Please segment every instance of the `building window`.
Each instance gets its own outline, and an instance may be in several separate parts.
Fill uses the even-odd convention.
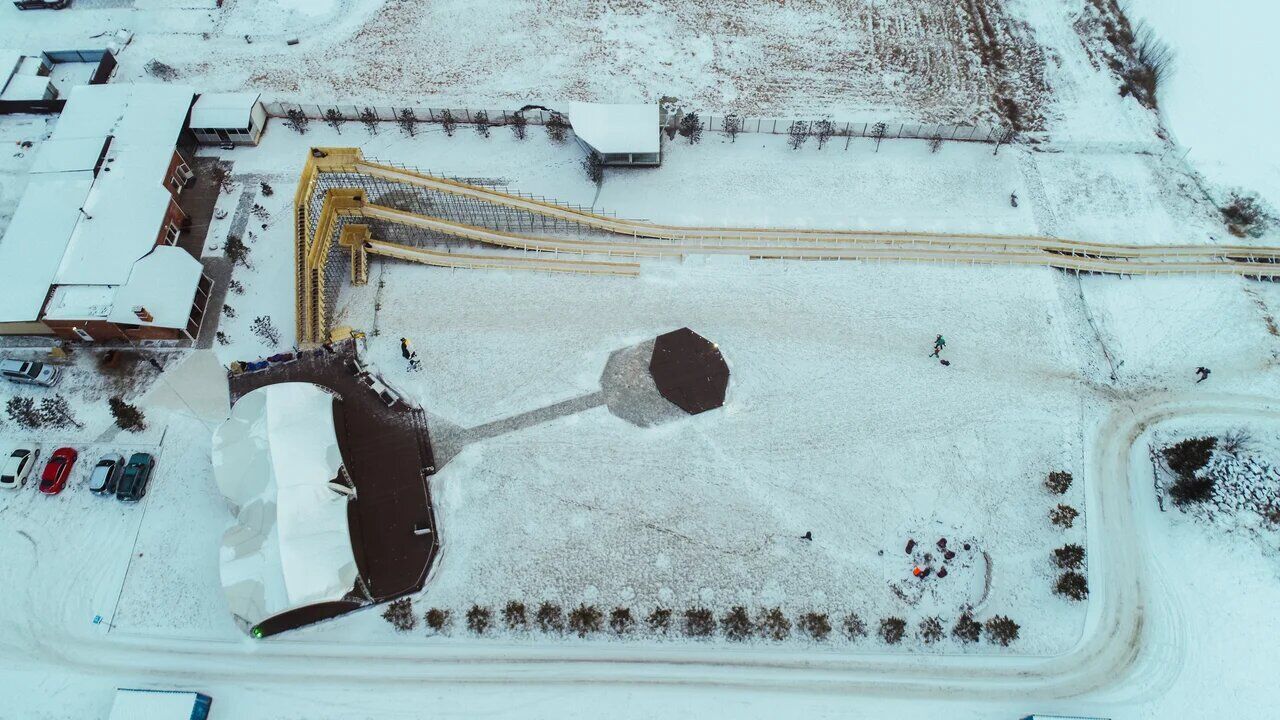
[[[168,223],[165,227],[164,235],[165,239],[165,243],[171,246],[176,245],[181,233],[181,229],[173,223]]]

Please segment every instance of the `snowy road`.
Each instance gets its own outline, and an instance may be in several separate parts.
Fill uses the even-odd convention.
[[[1017,697],[1042,700],[1084,696],[1111,701],[1132,701],[1160,695],[1178,675],[1186,651],[1179,609],[1161,589],[1166,581],[1148,560],[1148,526],[1161,521],[1154,499],[1146,448],[1134,446],[1145,431],[1170,419],[1203,416],[1280,420],[1280,401],[1236,395],[1188,392],[1115,402],[1110,413],[1094,426],[1088,446],[1091,605],[1083,639],[1069,652],[1055,657],[971,656],[916,656],[900,653],[841,653],[803,648],[746,648],[628,643],[556,643],[541,645],[468,641],[414,644],[356,643],[279,639],[264,642],[142,637],[122,634],[88,636],[71,633],[48,608],[19,607],[10,615],[28,622],[10,626],[0,645],[0,654],[26,668],[37,662],[68,671],[178,685],[216,682],[290,684],[313,686],[410,687],[424,683],[723,687],[884,696],[993,700]]]

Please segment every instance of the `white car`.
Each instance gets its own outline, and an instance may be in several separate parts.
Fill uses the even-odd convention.
[[[32,470],[36,466],[39,456],[39,447],[32,445],[26,445],[14,448],[9,456],[4,459],[3,464],[0,468],[0,489],[16,489],[25,483]]]

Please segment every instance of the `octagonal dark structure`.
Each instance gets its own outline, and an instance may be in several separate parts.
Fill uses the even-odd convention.
[[[723,406],[729,378],[729,369],[717,345],[685,327],[656,337],[649,367],[650,373],[660,394],[669,401],[690,414],[696,414]]]

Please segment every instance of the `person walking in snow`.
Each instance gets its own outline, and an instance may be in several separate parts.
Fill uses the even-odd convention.
[[[940,357],[940,353],[946,344],[945,339],[940,334],[935,338],[934,350],[931,356],[934,357]]]
[[[1206,380],[1210,373],[1209,369],[1205,367],[1198,367],[1196,370],[1196,374],[1200,376],[1196,383],[1197,384]]]

